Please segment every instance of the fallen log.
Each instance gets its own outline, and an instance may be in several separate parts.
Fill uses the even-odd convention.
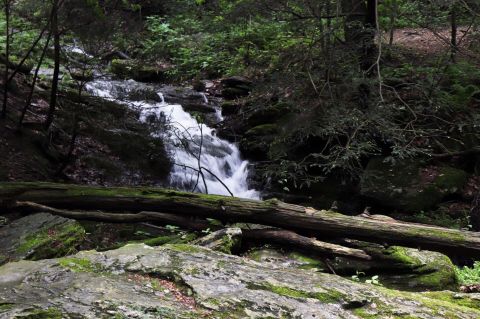
[[[373,258],[362,250],[338,245],[320,241],[314,238],[311,238],[299,235],[292,231],[277,229],[256,229],[252,230],[242,229],[243,239],[249,241],[253,241],[265,243],[266,242],[283,246],[301,249],[313,253],[322,255],[347,257],[364,260],[370,260]]]
[[[17,202],[14,207],[24,211],[35,212],[46,212],[68,218],[79,220],[84,220],[114,223],[125,223],[154,222],[182,227],[182,228],[194,231],[200,231],[213,228],[209,221],[189,217],[185,217],[156,212],[140,212],[135,214],[123,213],[109,213],[98,211],[74,211],[54,208],[47,206],[31,202]],[[371,260],[372,258],[362,250],[319,241],[315,239],[302,236],[290,231],[275,229],[260,229],[252,230],[242,229],[242,239],[256,242],[277,244],[290,247],[295,247],[306,250],[310,252],[322,255],[345,257],[364,260]]]
[[[133,212],[151,211],[184,216],[192,216],[230,221],[254,223],[272,226],[309,234],[314,233],[317,238],[326,236],[357,239],[373,242],[393,244],[440,251],[452,254],[462,254],[466,256],[480,256],[480,233],[463,231],[425,225],[348,216],[328,211],[318,211],[314,209],[285,203],[275,200],[264,201],[220,196],[181,192],[166,189],[152,188],[110,188],[44,183],[0,183],[0,208],[7,208],[17,201],[29,201],[57,208]]]

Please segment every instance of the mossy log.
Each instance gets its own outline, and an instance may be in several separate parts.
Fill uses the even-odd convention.
[[[205,218],[212,218],[228,221],[245,222],[263,224],[295,231],[299,233],[315,234],[316,237],[341,237],[427,249],[471,256],[480,256],[480,233],[463,231],[425,225],[348,216],[328,211],[318,211],[314,209],[285,203],[275,200],[265,201],[182,192],[157,188],[110,188],[44,183],[0,183],[0,207],[6,208],[18,201],[29,201],[56,208],[131,212],[151,211],[184,216],[193,216]]]

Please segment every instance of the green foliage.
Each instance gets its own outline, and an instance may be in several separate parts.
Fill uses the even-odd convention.
[[[200,74],[211,77],[220,76],[224,74],[237,74],[243,72],[248,65],[267,66],[273,62],[278,55],[277,51],[296,43],[290,40],[285,41],[288,31],[284,23],[261,20],[245,21],[241,23],[228,23],[222,15],[217,16],[212,20],[205,21],[188,15],[184,16],[177,16],[173,19],[166,19],[155,16],[148,17],[146,25],[147,35],[142,42],[142,56],[150,58],[168,58],[177,66],[172,72],[175,77],[190,78]],[[205,29],[212,29],[212,32],[205,32]]]
[[[476,261],[473,266],[474,267],[470,268],[466,266],[462,268],[456,267],[456,271],[459,282],[464,285],[480,284],[480,261]]]

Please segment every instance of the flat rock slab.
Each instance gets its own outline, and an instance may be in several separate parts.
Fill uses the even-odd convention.
[[[329,318],[470,318],[480,318],[480,294],[456,294],[449,292],[419,293],[401,292],[367,284],[358,283],[333,275],[295,269],[288,269],[265,264],[191,245],[170,245],[154,248],[145,245],[137,244],[106,252],[82,252],[72,257],[32,262],[28,261],[7,264],[0,268],[0,318],[13,318],[40,312],[48,312],[58,315],[51,318],[304,318],[308,319]]]

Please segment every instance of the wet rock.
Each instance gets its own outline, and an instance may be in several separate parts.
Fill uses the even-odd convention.
[[[245,137],[241,140],[240,147],[243,154],[250,158],[258,160],[264,160],[268,159],[268,152],[265,150],[268,150],[270,145],[274,140],[276,135],[279,131],[277,124],[263,124],[255,127],[247,131],[244,135]]]
[[[383,158],[375,158],[370,161],[365,170],[360,183],[361,191],[361,195],[375,201],[381,205],[396,209],[402,212],[413,213],[429,209],[440,203],[446,196],[459,193],[467,181],[467,175],[464,171],[450,167],[430,167],[422,168],[419,164],[406,162],[395,164],[386,163]]]
[[[240,228],[225,228],[207,235],[207,236],[197,239],[193,244],[209,248],[213,250],[222,252],[228,254],[236,251],[240,248],[241,244],[242,232]]]
[[[330,274],[277,267],[213,251],[202,247],[186,245],[170,245],[154,248],[143,245],[128,245],[120,249],[104,252],[83,252],[68,258],[30,262],[24,261],[8,264],[0,268],[0,316],[7,318],[38,312],[49,312],[65,318],[94,318],[124,316],[135,318],[226,318],[294,318],[388,318],[392,316],[429,319],[452,318],[474,319],[480,316],[478,294],[456,294],[447,292],[421,293],[400,292],[368,284],[362,284]]]
[[[160,102],[162,101],[156,89],[152,87],[148,86],[136,85],[137,86],[130,88],[132,89],[128,92],[126,97],[130,100],[137,101],[149,101]]]
[[[248,88],[244,88],[234,87],[232,88],[224,88],[222,91],[222,95],[225,99],[229,100],[233,100],[239,98],[248,96],[250,94],[250,90]]]
[[[182,103],[182,108],[186,111],[190,113],[192,112],[209,113],[214,113],[217,111],[212,107],[208,106],[203,103],[197,104],[199,103],[184,103],[183,105]]]
[[[232,77],[225,78],[221,80],[221,84],[225,87],[231,87],[246,86],[248,87],[252,85],[252,81],[244,77],[240,76],[230,76]]]
[[[230,101],[226,101],[221,105],[222,115],[224,116],[228,116],[233,115],[238,113],[241,107],[239,104]]]
[[[165,86],[160,90],[164,96],[166,102],[172,104],[181,104],[182,106],[189,103],[194,104],[205,104],[205,95],[201,93],[191,89],[182,87],[169,86]]]
[[[232,100],[242,97],[245,97],[249,95],[252,89],[252,82],[244,77],[238,76],[231,76],[233,77],[226,78],[221,81],[223,88],[222,95],[225,99]]]
[[[246,137],[258,137],[272,135],[276,134],[279,130],[278,125],[274,124],[264,124],[255,127],[247,131],[245,134]]]
[[[94,75],[92,71],[90,70],[72,69],[74,70],[71,70],[70,74],[73,79],[82,82],[88,82],[93,80],[94,79]]]
[[[24,259],[35,260],[58,257],[68,255],[76,252],[76,248],[85,240],[85,231],[81,225],[76,221],[53,215],[46,213],[40,213],[21,218],[12,222],[4,227],[0,228],[0,264],[10,261],[15,261]]]
[[[152,66],[146,65],[140,61],[132,60],[124,60],[116,59],[112,61],[110,67],[110,71],[116,76],[121,79],[131,79],[142,82],[160,82],[166,79],[166,74],[167,68],[159,66]]]

